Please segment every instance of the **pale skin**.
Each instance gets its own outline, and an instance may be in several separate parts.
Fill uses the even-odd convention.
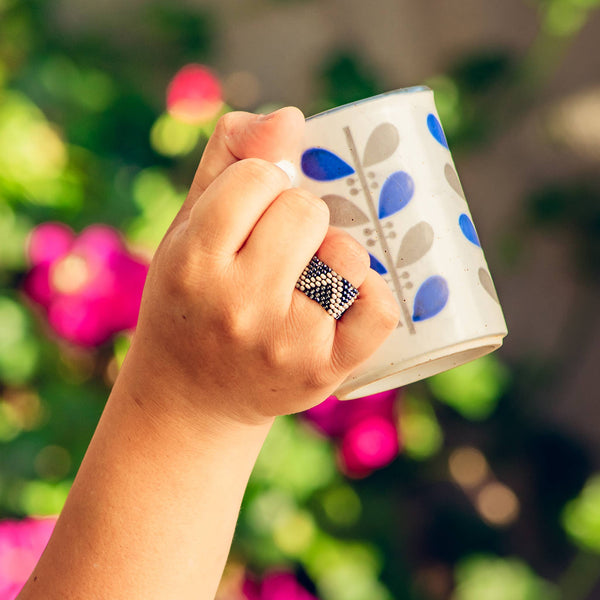
[[[286,108],[265,117],[233,112],[222,118],[204,153],[187,198],[153,258],[143,297],[138,326],[131,346],[46,551],[18,598],[22,600],[122,599],[127,600],[209,600],[214,598],[228,555],[243,494],[256,458],[276,416],[306,410],[327,398],[353,369],[369,357],[395,328],[401,313],[385,281],[369,267],[368,253],[346,233],[330,228],[326,203],[306,191],[291,187],[287,175],[273,163],[299,155],[305,118],[296,108]],[[293,286],[314,254],[360,289],[359,298],[338,322]]]

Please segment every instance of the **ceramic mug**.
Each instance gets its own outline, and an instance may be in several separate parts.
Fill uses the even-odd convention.
[[[347,378],[335,393],[340,399],[352,399],[399,387],[444,371],[482,356],[500,347],[507,329],[498,299],[434,103],[433,91],[426,87],[413,87],[394,91],[326,111],[307,119],[304,150],[296,166],[300,174],[298,184],[323,198],[330,208],[330,224],[347,231],[369,251],[372,268],[385,278],[401,308],[401,319],[397,328],[371,358]]]

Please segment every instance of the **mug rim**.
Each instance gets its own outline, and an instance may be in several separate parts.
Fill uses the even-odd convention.
[[[338,111],[356,106],[361,104],[393,95],[400,94],[408,94],[424,92],[431,92],[432,90],[430,87],[423,85],[414,86],[392,90],[366,98],[348,103],[317,113],[306,118],[307,122],[316,118],[324,116]]]

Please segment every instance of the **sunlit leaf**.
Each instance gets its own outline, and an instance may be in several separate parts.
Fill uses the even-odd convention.
[[[559,600],[560,596],[557,589],[549,582],[541,578],[525,562],[518,558],[504,558],[488,555],[474,555],[466,558],[459,562],[455,570],[456,588],[453,598],[457,600]]]
[[[509,376],[507,369],[492,355],[488,355],[432,377],[427,380],[429,386],[437,399],[447,404],[468,419],[479,420],[487,418],[494,410],[501,396],[507,387]]]
[[[430,401],[407,395],[403,401],[399,422],[403,452],[410,457],[416,460],[425,460],[438,452],[443,442],[443,434]]]
[[[562,515],[563,526],[571,538],[581,547],[600,554],[600,473],[589,480],[580,494],[566,505]]]

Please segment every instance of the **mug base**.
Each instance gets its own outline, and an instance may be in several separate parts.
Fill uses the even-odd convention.
[[[434,351],[402,362],[392,363],[375,373],[359,374],[344,381],[334,393],[339,400],[349,400],[371,395],[400,387],[429,377],[451,369],[481,357],[494,351],[502,345],[503,335],[480,338]]]

